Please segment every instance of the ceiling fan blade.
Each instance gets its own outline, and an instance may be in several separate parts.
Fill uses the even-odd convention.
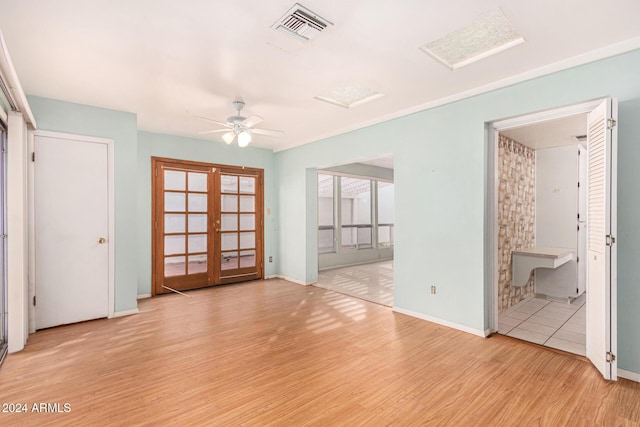
[[[250,128],[263,121],[264,120],[263,118],[259,116],[254,115],[245,119],[241,124],[241,125],[245,127]]]
[[[227,128],[223,129],[218,129],[205,131],[199,132],[197,133],[202,135],[204,134],[207,134],[224,132],[228,132],[229,129]]]
[[[252,128],[250,132],[257,134],[273,136],[278,136],[284,133],[284,131],[267,129]]]
[[[214,123],[219,125],[224,126],[228,129],[233,127],[233,125],[229,125],[228,123],[218,121],[210,119],[205,117],[197,116],[199,118],[206,121]]]

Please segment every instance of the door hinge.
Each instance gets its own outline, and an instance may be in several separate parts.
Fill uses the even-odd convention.
[[[616,356],[611,352],[606,352],[606,362],[608,363],[612,363],[616,360]]]
[[[577,231],[581,230],[580,229],[580,225],[578,223],[577,227]]]
[[[607,235],[606,238],[606,245],[608,246],[612,246],[616,241],[615,237],[610,235]]]
[[[617,124],[616,120],[612,118],[608,118],[607,121],[607,128],[609,129],[613,129]]]
[[[33,306],[36,306],[36,297],[34,294],[33,299]]]
[[[577,185],[578,189],[580,186],[580,182],[578,182]]]
[[[31,158],[32,162],[35,162],[35,152],[32,152],[32,154]]]
[[[578,263],[579,263],[580,260],[578,256],[576,259],[577,264]]]

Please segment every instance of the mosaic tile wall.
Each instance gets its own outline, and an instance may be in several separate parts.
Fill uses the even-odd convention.
[[[516,304],[534,292],[534,278],[533,273],[525,287],[512,287],[512,275],[511,254],[512,250],[535,246],[535,151],[501,134],[499,138],[498,163],[498,176],[499,180],[498,195],[498,310],[501,312]]]

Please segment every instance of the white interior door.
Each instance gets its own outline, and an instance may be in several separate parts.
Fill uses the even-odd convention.
[[[616,303],[615,252],[616,213],[615,209],[616,191],[615,179],[616,173],[616,135],[617,105],[614,99],[606,99],[588,115],[588,181],[587,214],[587,321],[586,352],[587,356],[606,379],[617,379],[617,365],[615,360],[616,348]]]
[[[110,254],[109,227],[109,149],[108,144],[75,139],[70,137],[36,136],[34,142],[36,156],[34,167],[35,240],[36,328],[40,329],[64,324],[105,317],[109,315],[109,258]]]

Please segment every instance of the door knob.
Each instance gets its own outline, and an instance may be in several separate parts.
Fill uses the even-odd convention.
[[[104,244],[106,241],[106,239],[102,237],[101,236],[98,240],[99,245],[100,244]]]

